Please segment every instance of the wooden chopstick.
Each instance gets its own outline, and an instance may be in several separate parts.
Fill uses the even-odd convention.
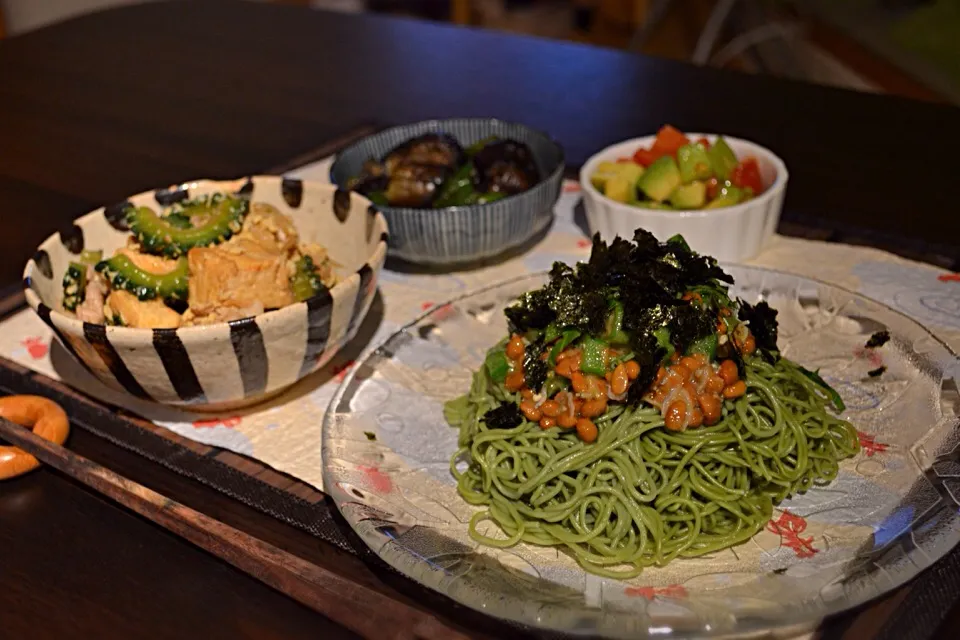
[[[42,462],[64,473],[167,529],[266,584],[284,593],[335,622],[365,637],[404,640],[412,639],[457,638],[466,640],[467,636],[449,627],[431,615],[306,561],[252,536],[174,501],[148,488],[121,476],[98,464],[39,437],[23,427],[0,417],[0,438],[34,456]]]

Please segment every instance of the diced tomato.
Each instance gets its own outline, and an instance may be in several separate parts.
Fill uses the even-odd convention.
[[[763,186],[758,163],[755,158],[749,157],[741,161],[733,170],[729,178],[734,185],[740,188],[749,187],[753,190],[755,195],[759,195],[763,190]]]
[[[706,149],[710,149],[710,143],[708,139],[704,137],[701,137],[696,141],[700,144]]]
[[[720,183],[716,177],[713,177],[706,181],[706,197],[709,202],[715,199],[720,189]]]
[[[655,161],[660,156],[655,154],[651,150],[643,148],[638,148],[633,157],[633,161],[645,167],[647,167]]]
[[[679,148],[690,143],[690,140],[681,132],[675,128],[669,125],[665,125],[658,132],[654,143],[651,149],[659,157],[665,155],[675,155]]]

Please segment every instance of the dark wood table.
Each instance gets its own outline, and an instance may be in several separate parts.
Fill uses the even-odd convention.
[[[551,132],[565,147],[573,167],[610,142],[654,131],[664,121],[689,130],[720,131],[757,141],[781,154],[791,171],[785,218],[863,236],[893,238],[904,246],[935,247],[944,264],[960,258],[960,210],[954,190],[960,109],[710,70],[593,48],[378,17],[339,15],[266,4],[214,1],[150,4],[95,14],[0,43],[0,283],[15,283],[34,247],[46,236],[89,209],[145,189],[196,177],[234,177],[277,165],[362,122],[394,123],[446,116],[490,116],[523,121]],[[349,632],[52,471],[42,470],[12,482],[0,483],[0,638],[76,637],[341,638]],[[204,512],[385,592],[408,591],[409,583],[377,571],[351,555],[79,429],[69,443],[75,451]],[[504,629],[452,604],[407,592],[446,618],[491,637],[503,637]]]

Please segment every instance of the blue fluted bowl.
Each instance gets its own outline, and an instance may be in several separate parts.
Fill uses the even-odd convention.
[[[553,207],[559,196],[563,176],[564,156],[561,146],[545,134],[524,125],[483,118],[460,118],[428,121],[394,127],[362,139],[338,154],[331,168],[331,181],[344,188],[349,179],[360,174],[363,162],[370,158],[380,158],[402,142],[431,131],[443,131],[453,136],[465,147],[479,140],[492,136],[515,139],[528,145],[538,166],[542,180],[529,190],[488,204],[428,209],[377,206],[387,220],[390,230],[388,250],[390,255],[412,262],[439,265],[473,261],[491,257],[524,243],[549,225],[553,216]]]

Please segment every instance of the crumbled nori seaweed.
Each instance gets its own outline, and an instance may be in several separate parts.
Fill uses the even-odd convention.
[[[887,343],[890,339],[889,331],[884,330],[873,333],[865,344],[865,348],[871,349],[880,347]]]
[[[523,420],[523,416],[519,408],[515,403],[507,401],[503,401],[499,406],[488,411],[482,419],[489,429],[509,429],[518,426]]]
[[[542,334],[538,339],[526,347],[523,365],[525,384],[528,388],[535,392],[539,392],[542,388],[547,376],[549,370],[549,366],[546,360],[540,358],[545,349],[544,339]]]
[[[694,253],[680,236],[676,236],[662,244],[646,230],[637,230],[632,242],[618,237],[608,244],[595,235],[590,260],[573,268],[562,263],[555,263],[550,273],[550,282],[541,289],[524,294],[517,303],[505,310],[512,331],[518,333],[543,329],[551,323],[563,329],[575,329],[590,335],[600,335],[604,330],[610,299],[618,299],[624,307],[624,329],[632,337],[631,348],[641,368],[641,377],[630,388],[639,390],[627,401],[631,404],[639,403],[639,397],[653,379],[660,362],[666,354],[651,334],[661,327],[669,327],[672,345],[682,353],[693,342],[715,331],[717,311],[730,302],[723,282],[732,283],[732,278],[719,267],[714,259]],[[701,300],[682,300],[682,295],[690,291],[701,293]]]
[[[769,306],[766,301],[760,301],[755,305],[751,305],[742,300],[738,300],[739,307],[738,318],[748,324],[749,329],[755,340],[757,349],[762,357],[772,363],[779,359],[779,352],[777,344],[778,330],[777,311]]]

